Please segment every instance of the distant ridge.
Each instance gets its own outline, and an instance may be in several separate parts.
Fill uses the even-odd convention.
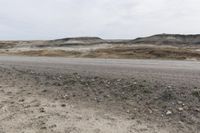
[[[133,43],[137,43],[154,44],[161,44],[159,45],[166,44],[185,44],[196,45],[196,44],[200,45],[200,34],[193,35],[189,35],[175,34],[160,34],[151,36],[148,37],[138,38],[134,40],[130,41]]]
[[[142,44],[142,43],[146,44],[150,44],[167,45],[178,45],[182,44],[193,45],[200,45],[200,34],[188,35],[178,34],[156,34],[158,35],[154,35],[147,37],[142,37],[131,40],[132,39],[128,40],[113,39],[111,40],[105,40],[98,37],[82,37],[66,38],[54,40],[51,41],[56,41],[75,44],[76,43],[83,43],[90,44],[95,43],[93,44],[99,43],[97,44],[104,43],[114,43],[131,44]]]
[[[81,42],[79,41],[84,42],[104,42],[106,41],[98,37],[71,37],[69,38],[65,38],[53,40],[54,41],[78,41]]]
[[[121,44],[123,45],[128,44],[132,45],[137,44],[147,44],[166,45],[200,45],[200,34],[189,35],[175,34],[156,34],[158,35],[154,35],[147,37],[142,37],[134,39],[125,40],[121,39],[111,39],[105,40],[101,38],[97,37],[76,37],[64,38],[52,40],[45,40],[27,41],[29,40],[23,41],[0,41],[0,49],[3,48],[11,48],[24,46],[39,47],[56,47],[67,46],[88,45],[92,45],[111,44]]]

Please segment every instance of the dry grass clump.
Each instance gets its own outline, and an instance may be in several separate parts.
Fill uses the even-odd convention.
[[[104,49],[99,49],[95,51],[90,52],[87,56],[88,57],[93,57],[112,58],[131,58],[148,59],[177,59],[182,60],[192,58],[200,59],[200,52],[195,52],[191,50],[187,49],[179,48],[174,48],[156,47],[116,47],[112,48]]]
[[[192,59],[200,59],[200,52],[194,50],[189,48],[171,47],[147,46],[115,46],[117,47],[99,49],[95,50],[87,51],[75,51],[55,50],[38,50],[20,51],[14,52],[8,51],[3,53],[5,53],[13,55],[17,55],[36,56],[50,56],[69,57],[76,57],[95,58],[117,58],[136,59],[175,59],[179,60]]]
[[[13,52],[12,54],[20,55],[33,56],[57,56],[61,57],[68,56],[76,57],[80,56],[81,53],[77,51],[73,51],[57,50],[31,50],[29,51],[23,51]]]

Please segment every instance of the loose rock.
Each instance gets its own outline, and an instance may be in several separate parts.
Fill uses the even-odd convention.
[[[172,111],[168,110],[166,113],[166,115],[172,115]]]

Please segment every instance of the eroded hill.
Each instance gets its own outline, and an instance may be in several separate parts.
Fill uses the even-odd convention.
[[[200,35],[188,35],[172,34],[160,34],[158,35],[154,35],[149,37],[139,38],[136,39],[131,42],[134,43],[138,43],[153,44],[157,44],[164,45],[162,44],[173,45],[185,44],[190,45],[200,45]]]

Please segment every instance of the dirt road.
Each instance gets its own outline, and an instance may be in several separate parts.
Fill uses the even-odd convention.
[[[200,99],[200,62],[186,61],[171,61],[149,60],[132,60],[110,59],[82,59],[47,57],[34,57],[0,56],[0,132],[11,133],[22,132],[27,133],[31,132],[36,133],[88,133],[150,133],[170,133],[183,132],[187,133],[191,132],[198,133],[200,129],[200,107],[199,103]]]

